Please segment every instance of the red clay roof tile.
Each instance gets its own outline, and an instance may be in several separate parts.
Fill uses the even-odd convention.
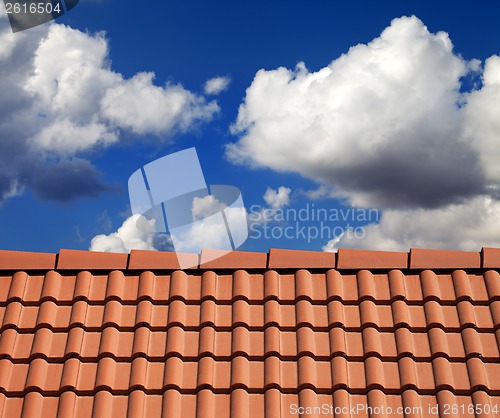
[[[264,269],[267,265],[267,253],[249,252],[233,251],[229,252],[225,251],[203,249],[201,253],[200,264],[200,269]]]
[[[275,249],[270,249],[268,268],[272,269],[287,268],[299,269],[304,268],[335,268],[336,253],[326,253],[310,251],[289,250]]]
[[[476,252],[451,251],[449,250],[430,250],[413,248],[410,250],[409,263],[409,269],[446,269],[481,268],[481,258],[480,253]]]
[[[408,253],[400,252],[393,252],[373,251],[346,249],[342,248],[338,250],[337,257],[337,268],[340,269],[403,269],[408,267]]]
[[[128,259],[128,254],[110,253],[104,253],[62,249],[59,254],[56,268],[59,270],[102,270],[127,269]]]
[[[128,269],[135,270],[172,270],[179,269],[181,265],[179,261],[184,265],[198,266],[199,262],[199,255],[195,254],[164,252],[140,250],[132,250],[129,258]]]
[[[56,268],[56,254],[42,253],[33,252],[29,253],[23,252],[0,250],[0,270],[48,270]]]
[[[324,255],[299,252],[272,250],[266,267],[267,255],[240,254],[209,262],[203,269],[175,270],[162,253],[137,252],[119,257],[80,253],[62,251],[62,267],[22,268],[22,257],[8,267],[0,264],[0,329],[0,417],[66,416],[81,417],[219,417],[262,416],[267,418],[297,416],[293,407],[332,406],[415,407],[407,416],[437,416],[428,410],[429,405],[452,403],[475,409],[479,404],[500,407],[500,289],[498,272],[491,268],[496,259],[485,257],[490,251],[483,251],[483,270],[476,262],[476,256],[445,252],[412,252],[421,263],[406,266],[392,262],[404,256],[341,250],[336,270]],[[345,414],[315,413],[319,416],[340,416],[367,415],[367,411],[351,414],[348,407]]]
[[[482,267],[485,268],[498,268],[500,265],[500,249],[498,248],[482,248],[481,254],[482,258]]]

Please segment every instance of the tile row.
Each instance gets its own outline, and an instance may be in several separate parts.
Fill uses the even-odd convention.
[[[332,389],[347,388],[351,391],[360,392],[376,388],[395,393],[408,388],[418,389],[418,393],[433,393],[446,388],[457,394],[468,394],[478,389],[486,390],[491,394],[500,395],[500,363],[484,363],[480,358],[471,358],[463,362],[451,362],[441,356],[429,362],[417,362],[407,356],[395,362],[385,362],[375,357],[371,357],[362,362],[350,361],[342,357],[335,357],[330,361],[318,361],[308,356],[301,357],[294,361],[283,361],[273,355],[262,361],[252,361],[243,356],[238,356],[229,361],[217,361],[211,357],[204,357],[197,361],[184,361],[177,357],[170,357],[163,361],[153,362],[141,357],[125,362],[119,362],[109,357],[102,358],[97,362],[86,363],[74,358],[67,359],[64,363],[51,363],[38,357],[27,364],[14,363],[7,359],[0,360],[0,392],[17,397],[34,390],[47,395],[56,395],[68,390],[74,390],[81,394],[107,389],[117,394],[127,394],[136,389],[146,390],[150,393],[159,393],[171,387],[186,391],[197,391],[207,387],[224,393],[241,387],[257,393],[273,387],[285,392],[295,393],[304,388],[314,389],[318,393],[331,393]]]
[[[0,307],[0,332],[8,328],[15,328],[19,330],[33,330],[42,327],[63,330],[76,326],[82,326],[90,331],[111,325],[127,331],[145,324],[153,329],[178,325],[188,329],[209,325],[213,325],[220,330],[242,326],[258,329],[274,325],[278,326],[283,330],[295,329],[302,326],[308,326],[320,330],[327,330],[335,326],[341,326],[349,330],[356,330],[368,326],[388,331],[401,326],[408,327],[415,331],[420,331],[435,327],[441,327],[453,332],[468,327],[492,331],[500,328],[500,301],[491,302],[489,306],[475,305],[468,301],[462,301],[454,305],[444,305],[432,300],[419,305],[409,305],[404,301],[398,300],[386,305],[379,305],[370,300],[364,300],[355,305],[346,305],[336,300],[321,304],[313,304],[306,300],[301,300],[292,305],[281,304],[273,299],[259,305],[250,304],[242,299],[227,305],[220,305],[212,300],[206,300],[198,304],[187,304],[181,300],[159,305],[147,300],[141,301],[134,305],[125,305],[118,301],[111,300],[102,305],[94,305],[81,300],[71,305],[59,305],[52,301],[46,301],[37,306],[26,306],[19,302],[11,302],[5,307]]]
[[[457,270],[450,274],[437,274],[429,269],[418,274],[404,275],[400,270],[393,270],[386,274],[373,274],[367,270],[361,270],[357,274],[343,275],[334,269],[321,274],[300,270],[293,274],[281,275],[272,270],[262,274],[250,274],[242,269],[231,275],[218,275],[210,270],[199,275],[189,275],[181,271],[176,271],[172,275],[158,276],[146,271],[138,276],[129,276],[120,271],[113,271],[108,275],[94,276],[86,270],[75,276],[64,276],[52,270],[43,276],[31,276],[24,272],[18,272],[11,276],[0,277],[0,305],[12,301],[22,301],[28,304],[51,299],[63,305],[81,299],[97,302],[113,299],[132,302],[144,299],[167,302],[176,298],[191,301],[211,299],[224,303],[240,299],[251,301],[274,299],[282,301],[295,301],[301,299],[320,301],[335,299],[354,302],[367,299],[385,302],[400,299],[417,302],[432,300],[455,302],[459,300],[470,300],[483,303],[500,299],[500,274],[492,269],[481,275],[467,274],[462,270]]]
[[[212,356],[219,360],[229,360],[235,356],[243,355],[255,360],[274,355],[287,360],[293,360],[306,354],[317,359],[329,360],[335,356],[344,356],[351,360],[362,360],[368,357],[376,356],[386,360],[394,360],[408,355],[419,361],[429,361],[435,357],[445,357],[453,361],[462,361],[471,357],[479,357],[490,363],[499,359],[500,329],[493,333],[479,333],[473,328],[466,328],[459,332],[446,332],[439,328],[432,328],[425,332],[412,333],[406,328],[399,328],[392,332],[381,332],[370,326],[359,332],[348,332],[339,326],[323,332],[304,327],[294,331],[281,331],[276,327],[269,327],[261,331],[251,331],[241,325],[230,331],[216,331],[214,327],[207,326],[198,331],[187,331],[180,327],[174,326],[165,331],[156,332],[142,326],[131,332],[122,331],[110,326],[99,332],[86,332],[82,327],[75,327],[66,332],[54,332],[48,328],[40,328],[34,333],[19,333],[14,329],[5,329],[0,336],[0,359],[4,358],[26,363],[36,358],[46,358],[53,362],[61,362],[69,358],[78,358],[87,362],[94,361],[106,356],[127,361],[139,356],[158,361],[174,355],[194,361],[206,356]]]
[[[406,390],[400,395],[387,395],[376,389],[369,391],[367,395],[350,394],[341,388],[330,394],[315,394],[309,389],[305,389],[296,394],[284,394],[275,389],[269,389],[263,394],[248,393],[243,389],[237,389],[228,394],[217,394],[205,388],[196,394],[182,394],[173,388],[160,395],[150,395],[138,390],[134,391],[128,396],[112,394],[106,391],[100,391],[90,396],[80,396],[70,391],[65,392],[59,397],[45,397],[36,392],[29,393],[24,397],[7,397],[0,392],[0,418],[91,418],[102,417],[125,418],[217,418],[221,417],[244,418],[258,417],[267,418],[296,418],[301,411],[305,417],[344,418],[352,416],[386,418],[403,415],[407,418],[436,418],[440,412],[443,416],[489,418],[497,417],[500,410],[500,397],[492,396],[479,390],[470,396],[457,396],[445,390],[441,391],[436,395],[420,395],[412,390]]]
[[[0,269],[7,270],[80,270],[84,269],[103,270],[123,269],[140,270],[149,269],[170,270],[179,268],[179,260],[183,259],[195,268],[206,269],[297,268],[378,269],[408,269],[493,268],[500,268],[500,248],[482,248],[481,252],[471,252],[412,248],[409,252],[397,252],[339,249],[337,253],[330,253],[311,251],[272,249],[267,253],[232,251],[228,253],[222,251],[203,249],[200,254],[190,254],[137,250],[132,250],[130,254],[123,254],[61,249],[59,254],[9,251],[0,251]]]

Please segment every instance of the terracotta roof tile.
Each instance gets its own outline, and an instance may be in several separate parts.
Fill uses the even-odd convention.
[[[235,253],[224,257],[204,264],[201,269],[177,270],[171,254],[134,251],[130,256],[61,251],[58,264],[42,267],[24,263],[21,255],[11,264],[0,264],[0,417],[198,417],[295,417],[299,407],[312,407],[303,416],[370,416],[366,408],[408,408],[405,417],[437,416],[428,406],[456,405],[465,410],[452,415],[496,416],[500,405],[500,278],[493,252],[485,248],[481,267],[470,254],[417,251],[416,264],[404,265],[405,253],[383,254],[361,251],[341,250],[335,267],[335,256],[297,251],[271,250],[268,263],[267,254]],[[480,414],[475,408],[487,404],[489,413]],[[352,413],[352,406],[363,409]]]
[[[188,265],[196,266],[197,267],[199,263],[199,254],[176,253],[140,250],[132,250],[130,254],[128,268],[132,270],[174,270],[180,268],[179,260]]]
[[[498,268],[500,264],[500,249],[496,248],[483,248],[481,253],[482,257],[482,267],[485,268]]]
[[[57,263],[57,269],[62,270],[88,270],[111,269],[127,269],[128,255],[126,254],[93,252],[73,250],[66,250],[64,249],[60,251]]]
[[[201,269],[262,269],[267,267],[267,253],[233,251],[229,252],[217,250],[208,250],[204,249],[201,253],[200,266]]]
[[[270,269],[285,268],[335,268],[336,253],[325,253],[309,251],[290,250],[274,249],[270,249],[268,266]]]
[[[54,269],[56,266],[56,254],[42,253],[38,253],[34,252],[30,253],[13,251],[0,250],[0,270],[45,270]]]
[[[364,268],[371,269],[405,269],[408,265],[408,253],[400,252],[394,252],[372,251],[345,249],[342,248],[338,250],[337,257],[337,269],[360,269]]]
[[[480,253],[474,252],[451,251],[447,250],[430,250],[413,248],[410,250],[409,267],[413,269],[449,269],[472,268],[481,268],[481,260]]]

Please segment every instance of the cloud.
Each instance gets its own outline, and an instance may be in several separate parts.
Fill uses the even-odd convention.
[[[112,190],[111,187],[103,183],[100,179],[100,175],[95,167],[87,160],[76,158],[60,161],[53,163],[48,163],[40,164],[32,167],[32,173],[27,172],[25,181],[40,198],[51,200],[57,200],[67,202],[84,197],[96,197],[99,193]]]
[[[500,202],[488,196],[478,196],[465,203],[452,204],[440,209],[433,209],[389,210],[383,213],[379,224],[372,224],[364,227],[364,232],[349,230],[339,237],[330,241],[323,247],[323,251],[335,251],[339,248],[352,248],[400,251],[408,251],[410,247],[479,251],[483,246],[497,247],[499,243],[500,231]]]
[[[155,220],[147,220],[139,215],[133,215],[125,220],[121,227],[115,232],[108,235],[98,235],[91,240],[90,249],[92,251],[108,252],[129,253],[132,249],[151,250],[156,250],[154,244]],[[138,222],[142,223],[138,226]]]
[[[471,144],[476,149],[490,187],[496,185],[500,182],[500,149],[499,143],[500,131],[500,83],[500,56],[492,56],[486,60],[482,77],[482,88],[471,92],[465,95],[466,105],[463,109],[464,119],[464,129],[462,133],[462,139]]]
[[[288,206],[290,202],[290,197],[291,189],[283,186],[280,186],[277,191],[269,187],[268,187],[263,197],[266,203],[273,209],[279,209]]]
[[[208,195],[202,198],[198,197],[194,197],[192,201],[192,206],[191,210],[192,216],[192,221],[197,221],[213,215],[226,209],[227,205],[221,202],[212,195]]]
[[[310,190],[298,190],[298,193],[305,196],[310,200],[317,200],[335,198],[335,191],[330,187],[326,186],[322,184],[318,187],[314,189]]]
[[[198,253],[204,248],[230,251],[234,245],[239,246],[246,238],[248,229],[247,222],[247,215],[245,207],[232,207],[217,198],[213,195],[209,195],[202,197],[194,197],[191,202],[191,215],[190,219],[180,223],[180,225],[169,225],[173,244],[177,252],[183,252]]]
[[[116,252],[128,253],[131,249],[137,249],[199,253],[203,248],[225,250],[233,250],[228,228],[230,228],[233,243],[238,243],[246,240],[247,228],[246,220],[247,216],[246,209],[241,207],[229,207],[211,194],[202,198],[194,197],[191,203],[191,216],[186,218],[178,225],[168,225],[174,229],[169,230],[170,235],[165,233],[158,233],[156,226],[156,221],[137,214],[129,217],[117,231],[108,235],[102,234],[92,238],[90,247],[91,251]],[[223,217],[221,211],[225,212]]]
[[[319,71],[311,72],[300,62],[295,69],[260,70],[249,87],[232,130],[239,140],[227,146],[227,156],[232,162],[287,172],[295,172],[317,181],[319,189],[302,193],[311,198],[337,197],[351,206],[384,209],[379,223],[365,226],[363,238],[350,229],[324,246],[328,252],[343,247],[406,251],[409,247],[454,248],[476,251],[484,245],[500,246],[500,147],[498,143],[500,132],[500,56],[491,56],[483,65],[477,60],[465,61],[454,49],[451,41],[445,32],[431,33],[417,17],[405,17],[393,20],[379,37],[365,45],[357,45]],[[471,78],[479,81],[471,91],[462,80]]]
[[[37,147],[43,150],[52,151],[65,155],[73,155],[80,151],[86,150],[99,143],[106,145],[116,142],[118,140],[118,136],[116,132],[109,131],[108,127],[104,124],[92,121],[84,125],[79,125],[68,119],[62,119],[55,123],[41,128],[40,132],[33,137],[33,141]]]
[[[177,231],[172,233],[172,240],[175,244],[175,250],[178,252],[199,253],[202,248],[211,249],[225,250],[232,251],[232,246],[228,232],[228,228],[221,214],[201,219]],[[224,214],[228,225],[232,225],[231,231],[233,242],[241,242],[246,236],[246,225],[242,224],[241,219],[245,220],[247,215],[245,208],[237,207],[229,207],[225,206]]]
[[[37,99],[38,111],[53,122],[58,138],[58,142],[42,140],[38,137],[34,138],[36,144],[53,151],[74,152],[76,140],[59,128],[62,120],[67,125],[88,129],[91,138],[79,145],[79,149],[87,149],[99,142],[106,144],[117,141],[117,129],[125,129],[137,134],[145,134],[170,135],[176,131],[186,131],[194,122],[210,120],[218,110],[216,102],[206,102],[204,98],[185,90],[181,85],[169,84],[163,87],[154,84],[154,73],[140,73],[128,79],[112,70],[109,60],[108,43],[103,33],[91,35],[58,24],[50,26],[46,37],[40,42],[35,53],[33,74],[27,81],[27,89]]]
[[[461,78],[468,74],[482,75],[477,60],[468,62],[452,50],[453,46],[446,32],[431,33],[417,17],[404,17],[395,20],[371,43],[357,45],[319,71],[311,72],[300,62],[293,71],[282,67],[271,71],[259,70],[249,88],[231,131],[239,137],[237,142],[227,146],[227,156],[232,162],[287,172],[296,172],[327,186],[334,187],[335,195],[356,206],[386,208],[434,208],[463,201],[485,193],[500,176],[496,157],[500,151],[494,140],[498,135],[498,58],[489,58],[483,75],[484,84],[480,91],[461,93]],[[493,155],[486,151],[488,146],[495,150]]]
[[[103,148],[119,142],[122,133],[137,135],[152,134],[160,141],[169,141],[173,134],[187,131],[200,124],[211,120],[220,110],[216,102],[206,100],[204,96],[189,91],[179,84],[168,83],[162,86],[155,83],[154,74],[149,72],[139,73],[128,79],[113,69],[109,54],[109,44],[104,33],[87,33],[56,23],[40,26],[24,32],[13,34],[3,9],[0,13],[0,109],[0,202],[23,190],[33,189],[39,197],[65,201],[86,196],[94,196],[109,189],[94,166],[80,154],[98,147]]]
[[[169,134],[176,130],[184,132],[190,128],[195,122],[210,121],[219,110],[218,105],[214,102],[206,103],[205,99],[186,90],[181,85],[168,85],[164,88],[153,85],[154,73],[140,73],[129,80],[123,81],[108,89],[101,102],[102,114],[115,125],[130,129],[133,133],[142,134],[150,133],[159,134]]]
[[[262,198],[266,202],[267,206],[253,205],[251,208],[251,213],[248,214],[248,218],[250,225],[250,229],[254,229],[259,227],[259,225],[266,225],[272,222],[283,222],[283,213],[282,209],[290,205],[290,195],[292,191],[289,187],[281,186],[276,190],[268,186]]]
[[[231,81],[230,77],[226,76],[222,77],[217,77],[210,79],[206,82],[204,86],[204,90],[205,94],[210,95],[216,95],[227,89]]]

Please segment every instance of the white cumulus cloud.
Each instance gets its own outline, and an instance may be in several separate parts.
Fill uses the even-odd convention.
[[[173,232],[172,237],[176,252],[198,253],[203,248],[211,249],[232,250],[227,228],[223,220],[222,215],[214,216],[200,220],[191,224],[183,230],[178,232]],[[232,208],[227,209],[232,211]]]
[[[38,196],[66,201],[85,196],[92,196],[109,188],[103,183],[97,170],[88,160],[82,160],[80,153],[98,147],[104,147],[119,142],[123,133],[138,136],[148,134],[154,135],[158,141],[169,141],[173,134],[186,131],[212,119],[219,110],[217,103],[174,83],[158,84],[153,72],[142,72],[128,78],[112,67],[108,41],[104,33],[87,33],[56,23],[40,26],[21,33],[13,34],[3,8],[0,14],[0,144],[0,202],[12,196],[14,190],[32,189]],[[48,177],[46,171],[54,172],[53,178],[80,177],[74,187],[61,187],[59,195],[50,184],[46,184],[39,180]]]
[[[328,251],[335,251],[339,248],[349,248],[374,249],[392,251],[407,251],[412,247],[477,251],[484,247],[498,247],[500,243],[500,202],[486,196],[478,196],[465,203],[452,204],[440,209],[430,209],[388,210],[382,214],[379,224],[372,224],[357,230],[349,229],[341,236],[328,242],[322,250]]]
[[[485,103],[483,96],[491,89],[487,83],[478,94],[465,95],[460,92],[462,76],[479,72],[478,61],[467,62],[453,50],[452,42],[445,32],[431,33],[416,16],[396,19],[371,43],[357,45],[322,69],[311,73],[302,62],[293,70],[285,68],[258,71],[247,92],[232,130],[240,139],[227,147],[227,156],[234,162],[298,173],[335,188],[336,195],[357,206],[374,206],[383,208],[408,207],[436,207],[483,193],[488,185],[481,162],[484,139],[477,138],[483,132],[466,129],[476,122],[483,126],[486,122],[471,114],[467,115],[467,100]],[[482,113],[478,111],[496,133],[497,119],[491,112]],[[494,69],[487,69],[485,79],[493,78]],[[464,133],[469,132],[480,145],[476,146]]]
[[[155,224],[155,220],[147,220],[139,215],[133,215],[125,220],[121,227],[115,232],[108,235],[98,235],[91,240],[90,251],[108,252],[129,253],[132,249],[151,250],[156,250],[154,243]]]
[[[465,95],[466,105],[463,109],[464,119],[464,128],[461,136],[463,140],[471,144],[477,152],[479,156],[480,162],[490,186],[497,186],[500,182],[500,142],[499,144],[500,133],[500,56],[492,56],[486,60],[482,77],[482,88]]]
[[[46,37],[42,39],[34,54],[33,61],[33,75],[26,80],[26,88],[35,100],[36,110],[45,116],[44,131],[51,130],[58,137],[57,141],[44,139],[43,134],[34,136],[33,141],[43,148],[53,151],[70,152],[91,147],[99,142],[106,144],[117,140],[116,129],[125,129],[137,134],[154,134],[168,136],[177,130],[186,131],[194,122],[210,120],[219,109],[215,102],[206,102],[204,98],[186,90],[180,85],[157,86],[154,82],[154,73],[139,73],[129,79],[112,70],[109,58],[108,43],[103,33],[92,35],[61,25],[55,24],[50,26]],[[75,138],[67,132],[65,128],[59,128],[62,120],[67,125],[77,126],[81,131],[88,129],[89,133],[87,140],[75,145],[82,135]]]
[[[193,198],[191,211],[192,215],[192,220],[194,221],[203,219],[226,209],[227,205],[221,202],[212,195],[208,195],[204,197],[195,197]]]
[[[226,147],[226,154],[232,162],[257,167],[264,167],[283,172],[295,172],[317,181],[319,189],[303,193],[310,198],[336,197],[355,207],[383,209],[380,223],[367,226],[363,239],[348,231],[325,245],[324,249],[330,251],[340,247],[350,247],[392,250],[407,250],[412,246],[479,250],[483,245],[500,246],[500,166],[498,162],[500,158],[500,56],[491,56],[483,64],[477,60],[467,61],[455,50],[447,32],[432,33],[417,17],[403,17],[394,20],[377,38],[368,43],[355,46],[325,67],[313,72],[300,62],[294,69],[259,70],[249,88],[231,130],[239,139]]]
[[[288,206],[290,202],[290,197],[291,189],[283,186],[280,186],[277,191],[269,187],[267,188],[265,193],[263,197],[265,201],[271,208],[275,209],[279,209]]]
[[[246,239],[248,227],[247,224],[247,215],[245,207],[231,207],[220,201],[212,195],[209,195],[201,198],[197,197],[193,199],[191,208],[192,222],[179,228],[170,231],[172,235],[172,241],[177,252],[185,252],[198,253],[204,248],[209,249],[228,250],[232,250],[232,243],[238,246]]]
[[[107,235],[103,234],[95,236],[91,241],[90,250],[105,252],[120,252],[127,253],[134,249],[169,251],[192,253],[200,253],[201,249],[232,250],[232,243],[239,246],[246,239],[248,230],[246,209],[242,207],[229,207],[211,194],[202,198],[194,197],[191,203],[191,218],[188,222],[177,225],[170,225],[169,235],[162,233],[158,233],[155,220],[137,214],[129,217],[117,231]]]
[[[204,86],[204,90],[205,94],[210,95],[216,95],[224,91],[228,88],[231,81],[230,77],[226,76],[222,77],[215,77],[207,81]]]

